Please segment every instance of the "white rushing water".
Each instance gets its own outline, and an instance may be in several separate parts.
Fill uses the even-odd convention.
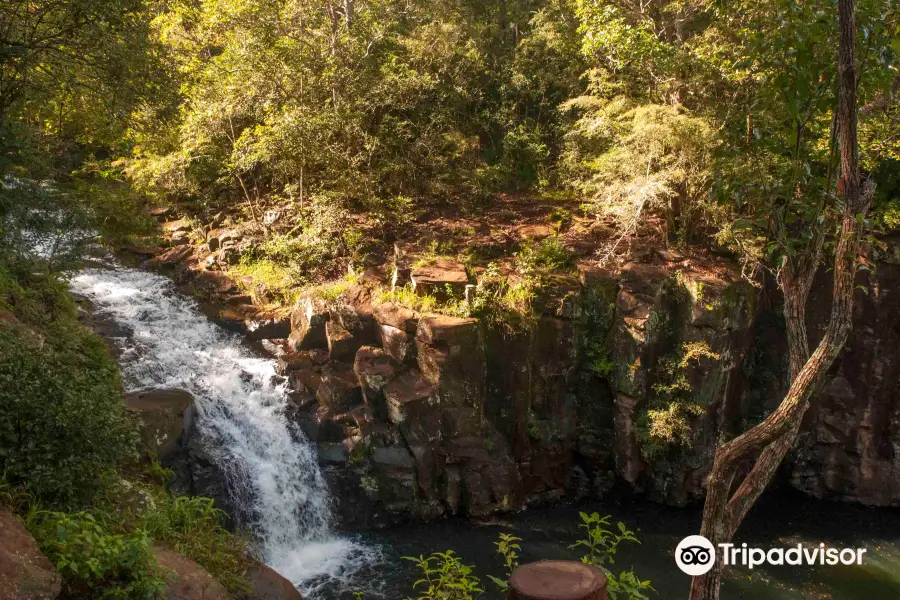
[[[226,474],[231,500],[238,510],[237,521],[255,535],[260,555],[265,562],[293,582],[307,599],[315,599],[337,582],[349,580],[356,571],[378,560],[376,550],[331,532],[327,489],[317,462],[316,448],[285,417],[286,385],[276,377],[273,360],[260,358],[241,344],[241,337],[207,320],[193,300],[177,293],[169,279],[141,270],[114,265],[107,269],[85,269],[71,280],[72,291],[90,298],[96,312],[130,331],[128,337],[117,340],[123,351],[120,361],[127,388],[167,387],[184,389],[195,395],[198,411],[197,423],[209,445],[215,463]]]

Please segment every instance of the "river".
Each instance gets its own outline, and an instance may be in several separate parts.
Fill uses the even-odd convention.
[[[352,590],[365,590],[368,598],[405,599],[416,576],[410,563],[400,557],[452,549],[478,569],[487,591],[485,598],[500,597],[485,574],[503,575],[493,544],[499,532],[510,532],[522,538],[522,561],[546,558],[578,558],[577,552],[569,548],[577,537],[578,510],[606,513],[640,531],[641,544],[622,548],[613,570],[634,568],[640,578],[652,580],[659,599],[686,598],[690,580],[676,568],[672,554],[678,540],[698,530],[699,509],[672,509],[631,499],[523,512],[481,525],[458,519],[359,535],[336,531],[329,512],[330,498],[316,459],[316,449],[285,416],[285,388],[275,376],[273,360],[261,355],[241,338],[209,320],[194,300],[178,292],[167,277],[111,262],[108,266],[85,269],[72,278],[72,290],[90,299],[98,315],[116,322],[126,334],[115,340],[121,351],[120,362],[128,391],[152,387],[176,387],[191,391],[198,403],[198,426],[215,445],[213,456],[226,474],[239,525],[252,533],[259,556],[297,586],[308,600],[334,600],[351,597]],[[806,543],[868,548],[865,562],[859,567],[780,567],[732,570],[723,590],[723,599],[774,600],[802,599],[891,600],[900,598],[900,512],[818,502],[778,493],[768,495],[742,526],[738,542],[770,546]]]

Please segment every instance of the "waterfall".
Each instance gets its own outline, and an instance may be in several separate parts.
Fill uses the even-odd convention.
[[[353,573],[379,560],[376,549],[333,533],[330,521],[328,492],[317,461],[316,449],[286,417],[286,384],[276,376],[273,360],[258,357],[241,343],[241,337],[207,320],[193,300],[177,292],[169,279],[152,273],[111,263],[110,267],[81,270],[71,281],[73,291],[90,299],[96,312],[130,331],[130,336],[116,340],[122,351],[120,361],[127,390],[155,387],[183,388],[195,396],[198,411],[197,425],[206,440],[211,440],[209,451],[229,482],[229,495],[238,509],[237,520],[243,528],[253,533],[261,559],[295,584],[306,598],[313,600],[337,582],[347,582]]]

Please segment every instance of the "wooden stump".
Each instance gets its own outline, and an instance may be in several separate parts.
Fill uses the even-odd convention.
[[[515,569],[509,581],[508,600],[606,600],[607,596],[606,590],[607,584],[606,577],[602,570],[594,566],[574,561],[552,561],[548,560],[522,565]]]

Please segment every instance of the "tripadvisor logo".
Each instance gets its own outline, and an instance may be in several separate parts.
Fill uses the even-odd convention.
[[[751,569],[763,565],[781,565],[834,566],[839,564],[848,565],[861,565],[866,548],[830,548],[821,543],[817,546],[807,546],[800,544],[790,547],[772,548],[768,550],[748,546],[745,542],[739,546],[731,543],[720,543],[717,550],[707,538],[697,535],[685,537],[678,545],[675,552],[676,565],[685,573],[692,576],[698,576],[707,573],[714,565],[718,554],[726,566],[745,566]]]

